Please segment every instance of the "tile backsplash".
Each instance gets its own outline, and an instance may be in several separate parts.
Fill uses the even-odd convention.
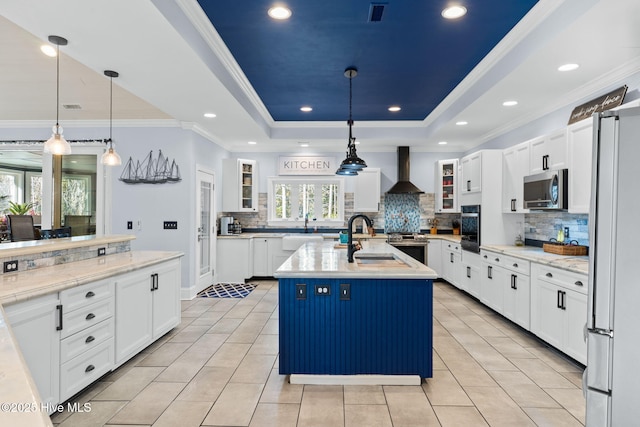
[[[402,232],[415,233],[419,232],[421,223],[420,194],[386,194],[384,198],[385,200],[384,204],[385,208],[384,213],[384,225],[385,233]]]
[[[525,238],[539,240],[547,241],[551,238],[556,238],[559,230],[564,227],[568,227],[570,232],[568,240],[576,240],[581,245],[589,245],[588,222],[588,214],[572,214],[565,212],[544,212],[542,213],[533,213],[525,214],[525,221],[524,226],[525,234]]]

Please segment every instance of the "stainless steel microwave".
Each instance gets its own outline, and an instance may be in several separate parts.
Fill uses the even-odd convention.
[[[568,209],[568,169],[559,169],[561,170],[549,171],[524,177],[524,208],[534,210],[564,210]]]

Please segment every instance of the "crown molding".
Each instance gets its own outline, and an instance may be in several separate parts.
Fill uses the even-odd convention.
[[[113,120],[113,127],[132,127],[153,128],[162,127],[166,128],[171,127],[180,127],[181,125],[179,121],[172,119],[135,119],[131,120]],[[49,120],[0,120],[0,128],[51,128],[53,121]],[[109,127],[109,120],[65,120],[61,122],[61,127],[66,128]]]

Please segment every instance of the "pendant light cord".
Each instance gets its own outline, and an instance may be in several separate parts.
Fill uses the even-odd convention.
[[[57,70],[56,72],[57,76],[56,89],[57,87],[56,94],[56,133],[58,133],[59,125],[59,73],[60,51],[60,46],[61,45],[57,44],[57,53],[56,57],[57,63]]]
[[[110,129],[109,140],[110,148],[112,148],[112,111],[113,91],[113,76],[110,76]]]

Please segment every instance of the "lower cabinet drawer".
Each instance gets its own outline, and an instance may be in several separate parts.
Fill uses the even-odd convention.
[[[86,306],[80,309],[71,312],[63,311],[63,327],[61,333],[61,338],[66,338],[86,328],[97,324],[100,322],[113,316],[114,312],[114,298],[110,298]]]
[[[111,338],[105,342],[69,361],[61,365],[60,378],[60,401],[63,402],[87,386],[112,369],[114,365],[114,340]]]
[[[62,364],[85,352],[92,349],[113,337],[114,333],[114,319],[111,317],[93,326],[83,330],[73,335],[61,340],[60,358]]]

